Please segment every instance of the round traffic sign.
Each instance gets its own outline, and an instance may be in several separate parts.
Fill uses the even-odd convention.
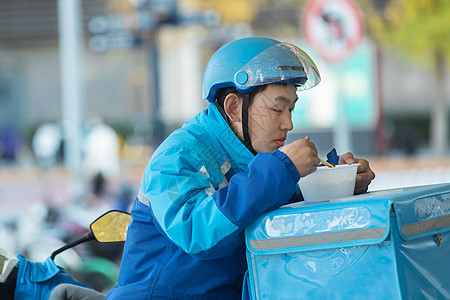
[[[343,61],[352,53],[362,40],[364,33],[362,14],[357,4],[351,0],[312,0],[306,4],[302,17],[302,30],[305,38],[310,45],[317,51],[319,56],[326,61],[336,63]]]

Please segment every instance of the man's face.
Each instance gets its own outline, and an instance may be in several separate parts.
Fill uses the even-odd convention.
[[[250,138],[253,148],[257,152],[271,152],[278,149],[284,145],[287,136],[287,132],[293,129],[293,125],[291,117],[292,110],[294,109],[297,98],[296,89],[293,84],[282,85],[280,84],[272,84],[267,86],[264,90],[255,96],[252,103],[249,108],[249,121],[248,125]]]

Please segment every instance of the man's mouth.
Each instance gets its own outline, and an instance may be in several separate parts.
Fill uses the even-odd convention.
[[[275,144],[279,147],[280,147],[284,146],[285,142],[285,138],[281,138],[283,139],[278,139],[274,140]]]

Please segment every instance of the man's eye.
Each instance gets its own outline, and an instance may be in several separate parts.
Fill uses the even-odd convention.
[[[274,109],[273,110],[273,111],[279,114],[283,113],[282,112],[282,110]]]

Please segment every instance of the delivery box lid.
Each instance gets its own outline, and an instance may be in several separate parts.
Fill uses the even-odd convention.
[[[401,237],[406,240],[410,240],[420,238],[431,235],[439,234],[450,231],[450,184],[446,183],[444,184],[439,184],[420,186],[402,189],[400,193],[396,193],[389,197],[393,202],[394,209],[396,216],[398,229]]]
[[[334,201],[310,204],[303,202],[293,205],[285,206],[262,215],[251,224],[246,230],[246,245],[248,250],[255,254],[265,255],[327,249],[364,245],[377,244],[385,240],[389,233],[389,217],[392,201],[385,198],[371,198],[362,200],[342,201]]]

